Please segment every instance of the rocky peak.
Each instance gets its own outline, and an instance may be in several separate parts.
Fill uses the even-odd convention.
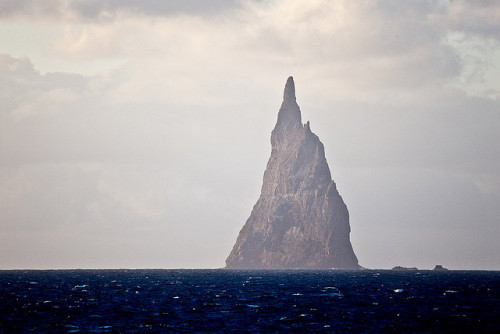
[[[227,268],[337,268],[360,269],[351,245],[349,236],[350,230],[348,211],[332,179],[325,156],[323,144],[311,130],[309,122],[302,124],[300,109],[296,102],[294,81],[290,76],[285,86],[283,102],[279,111],[277,123],[271,134],[272,151],[264,175],[261,194],[249,218],[243,227],[231,252],[226,261]]]
[[[288,131],[302,126],[301,121],[301,112],[299,107],[296,102],[294,78],[290,76],[287,81],[284,91],[284,96],[282,104],[278,114],[278,120],[274,130],[279,131]]]
[[[285,101],[296,102],[295,90],[295,86],[294,81],[292,76],[290,76],[287,80],[284,91],[284,96],[283,100]]]

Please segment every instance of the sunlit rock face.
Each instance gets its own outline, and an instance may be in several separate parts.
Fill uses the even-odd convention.
[[[284,99],[278,114],[277,123],[271,135],[272,152],[264,176],[261,194],[246,223],[240,232],[235,245],[226,261],[226,268],[269,269],[327,269],[331,268],[360,269],[350,241],[350,230],[348,210],[337,190],[324,154],[324,148],[318,137],[311,131],[309,123],[302,124],[300,108],[296,102],[294,81],[291,76],[287,81],[284,92]]]

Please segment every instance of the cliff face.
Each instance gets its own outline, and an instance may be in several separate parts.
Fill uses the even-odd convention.
[[[353,251],[349,236],[350,230],[348,210],[337,190],[333,180],[325,157],[323,145],[315,134],[311,132],[309,122],[302,124],[300,109],[296,102],[294,82],[291,76],[286,83],[283,102],[279,111],[277,123],[271,135],[272,152],[265,173],[260,197],[254,207],[250,216],[240,232],[235,245],[226,261],[226,268],[274,268],[279,269],[302,268],[321,269],[332,268],[359,269],[358,261]]]

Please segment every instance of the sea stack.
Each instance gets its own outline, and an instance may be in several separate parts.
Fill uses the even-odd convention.
[[[279,111],[276,125],[271,134],[272,151],[264,175],[261,194],[248,219],[239,234],[236,242],[226,261],[226,269],[361,269],[350,241],[350,227],[348,210],[333,181],[325,156],[324,148],[318,137],[311,131],[309,122],[302,124],[300,109],[296,101],[294,80],[289,76],[285,86],[283,102]]]

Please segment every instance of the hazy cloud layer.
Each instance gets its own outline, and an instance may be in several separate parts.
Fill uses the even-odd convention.
[[[221,267],[257,198],[270,148],[269,140],[276,118],[286,77],[294,75],[303,116],[324,143],[332,174],[350,210],[353,246],[363,267],[415,266],[431,268],[437,263],[453,268],[500,269],[497,241],[500,237],[500,82],[499,5],[494,1],[413,1],[230,1],[58,1],[2,1],[0,12],[0,106],[0,266],[5,268],[74,267]]]
[[[215,14],[235,6],[238,1],[226,0],[196,1],[197,0],[171,0],[167,1],[157,0],[150,0],[146,2],[130,0],[56,0],[48,2],[44,2],[33,0],[4,0],[0,5],[0,15],[4,17],[32,17],[40,19],[51,19],[55,20],[64,19],[76,19],[106,21],[113,20],[116,14],[124,12],[136,15],[153,16],[169,16],[182,14],[208,16]]]

